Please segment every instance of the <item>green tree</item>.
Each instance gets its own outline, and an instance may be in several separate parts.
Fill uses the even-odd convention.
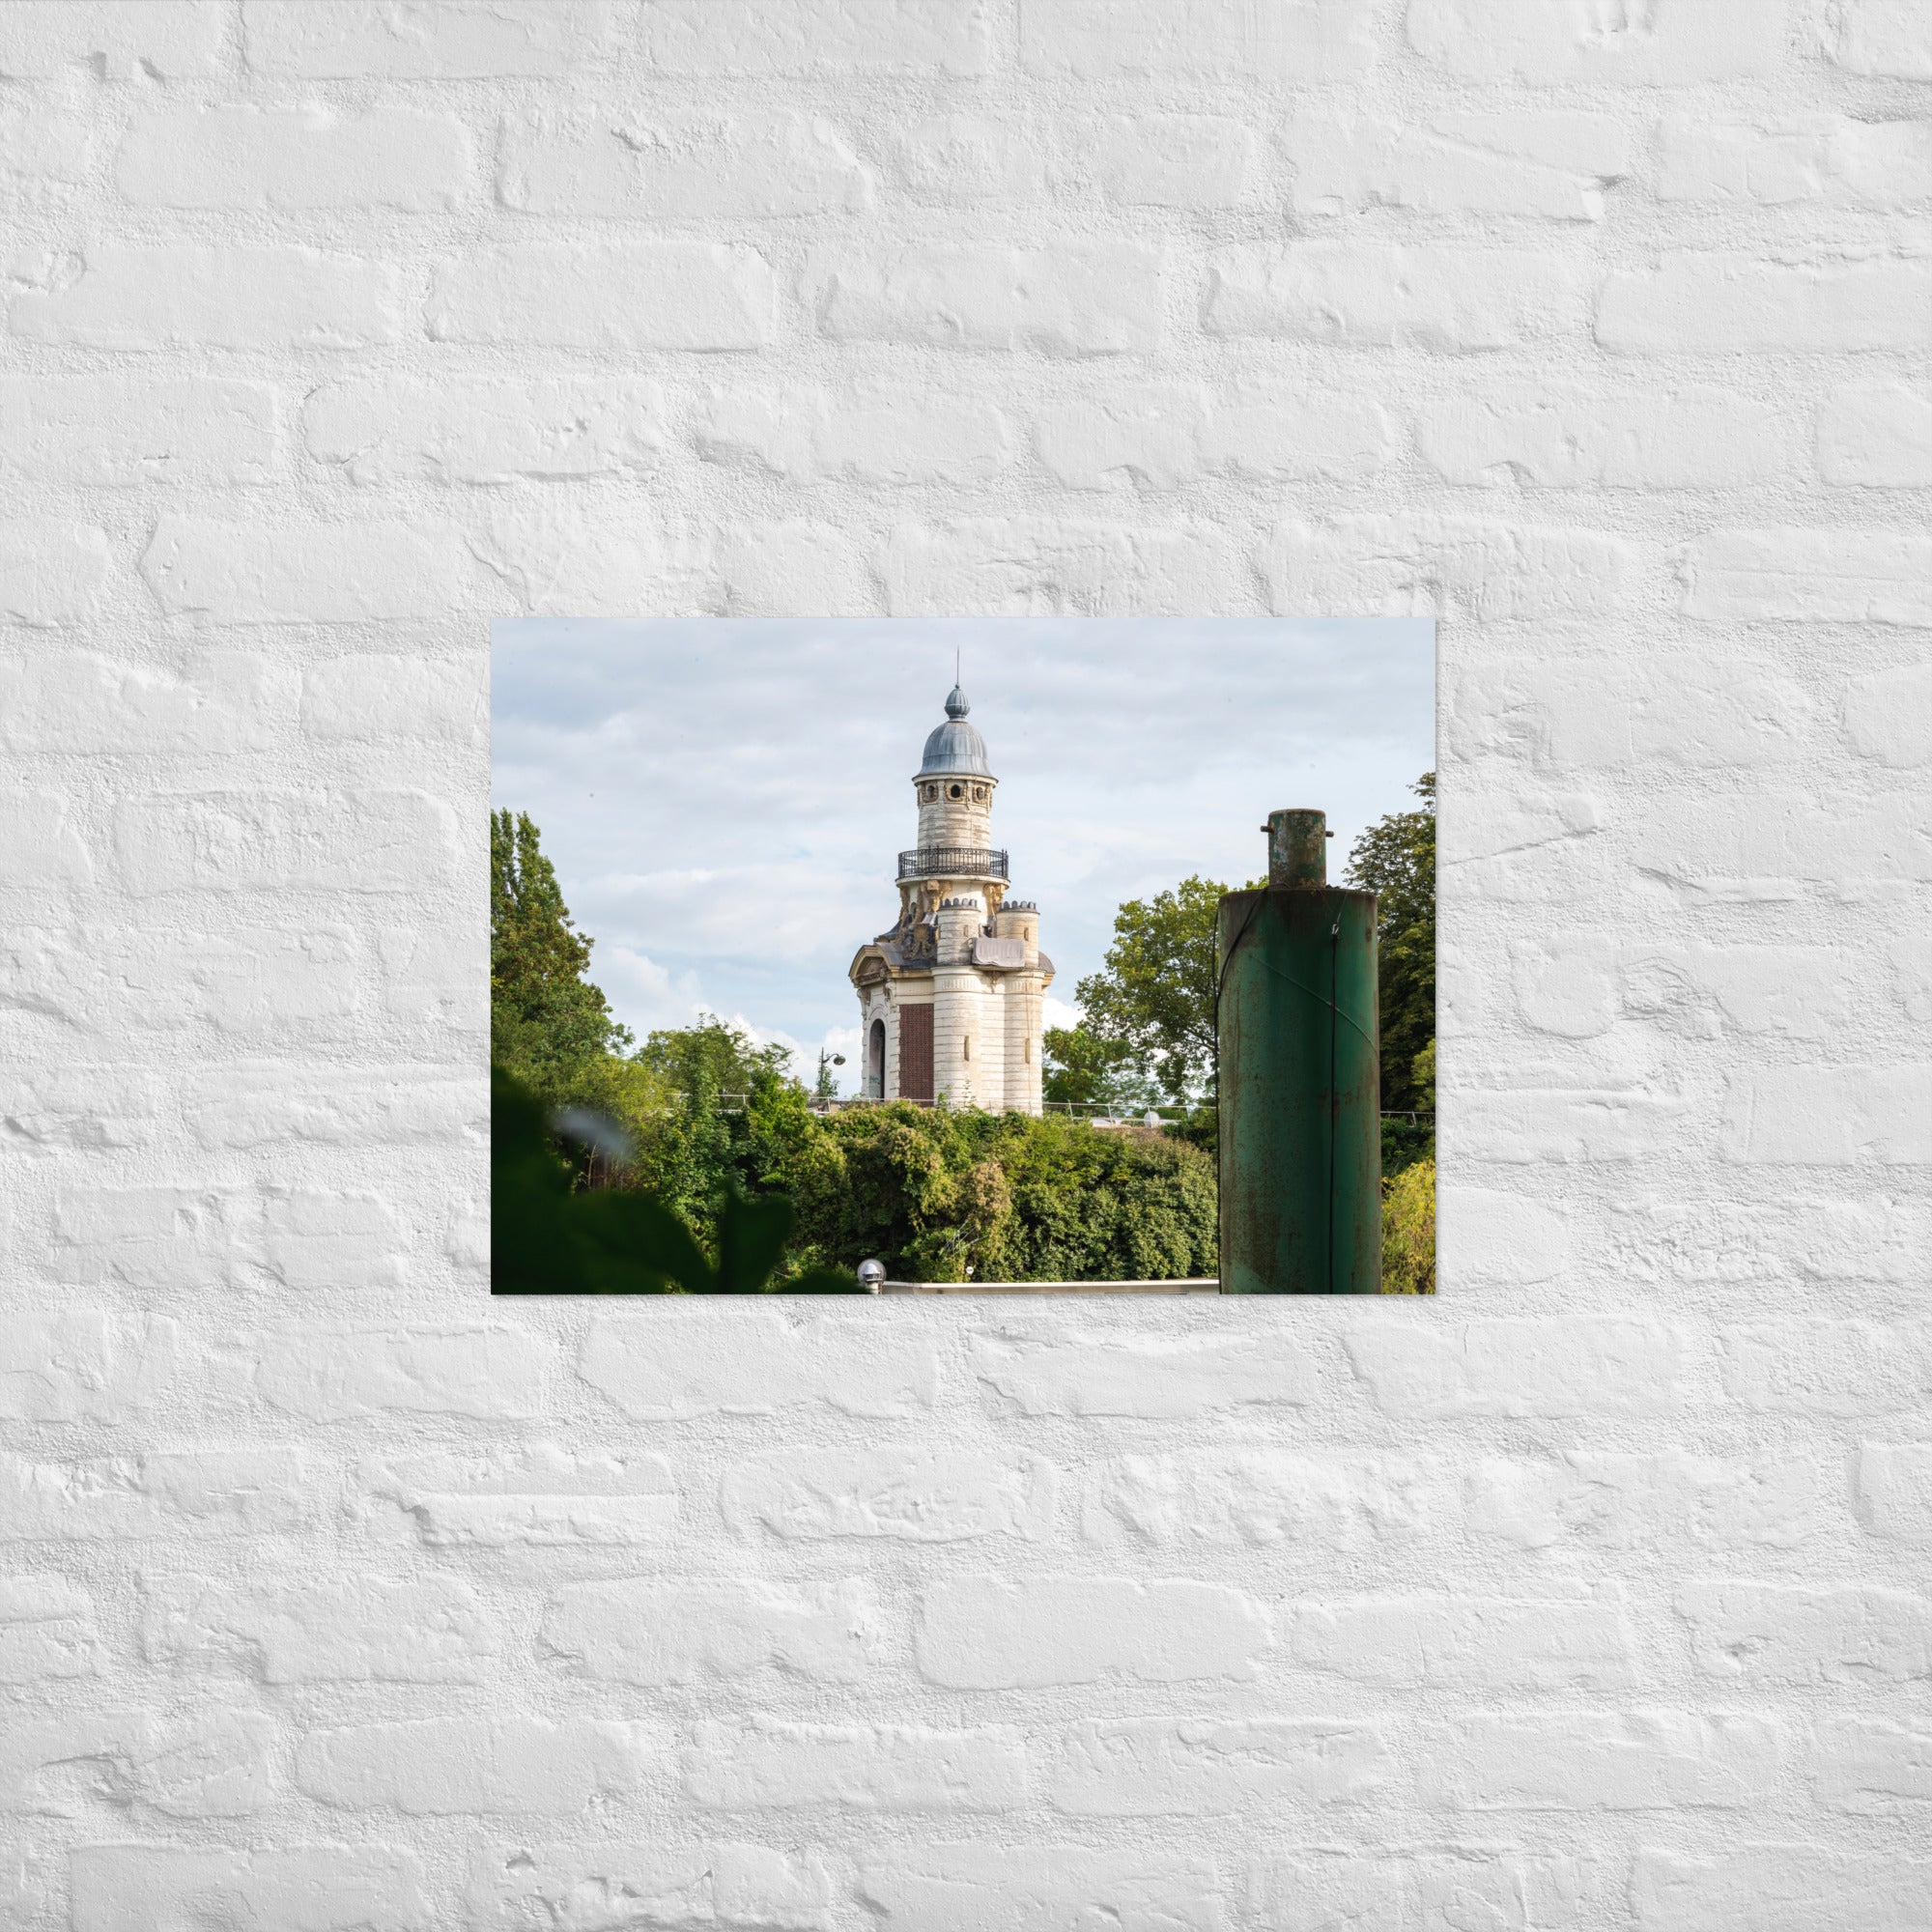
[[[690,1095],[708,1083],[713,1090],[723,1094],[749,1095],[764,1082],[789,1078],[790,1049],[776,1043],[758,1046],[744,1030],[706,1011],[695,1027],[652,1032],[635,1057],[666,1075],[676,1088]]]
[[[1128,1109],[1147,1105],[1149,1096],[1147,1083],[1136,1076],[1130,1063],[1130,1050],[1118,1041],[1102,1038],[1083,1023],[1069,1029],[1052,1028],[1044,1033],[1043,1097],[1049,1102]]]
[[[1101,972],[1080,980],[1076,992],[1087,1032],[1154,1080],[1175,1101],[1212,1089],[1216,1051],[1216,981],[1215,928],[1218,901],[1230,888],[1196,875],[1150,898],[1121,905]]]
[[[1433,1115],[1435,1111],[1436,1041],[1432,1037],[1428,1045],[1413,1058],[1411,1073],[1417,1095],[1418,1108]]]
[[[636,1137],[636,1152],[621,1184],[652,1191],[701,1235],[721,1201],[736,1186],[754,1194],[785,1184],[777,1178],[778,1159],[769,1151],[770,1132],[753,1124],[795,1109],[801,1122],[809,1118],[803,1087],[789,1074],[789,1050],[780,1045],[757,1046],[745,1031],[706,1012],[696,1026],[653,1032],[625,1065],[663,1084],[668,1104]]]
[[[612,1019],[605,995],[585,977],[593,941],[576,930],[551,863],[541,851],[539,828],[526,816],[505,810],[493,814],[491,822],[491,980],[492,1058],[553,1106],[565,1097],[608,1056],[630,1045],[631,1034]]]
[[[1434,1110],[1435,1013],[1435,773],[1425,773],[1412,788],[1423,802],[1421,810],[1389,814],[1360,834],[1349,857],[1348,883],[1378,893],[1378,929],[1382,1108],[1393,1111]]]
[[[634,1056],[606,1054],[593,1061],[582,1076],[573,1081],[566,1101],[608,1117],[634,1143],[649,1136],[677,1108],[678,1094],[662,1072]]]

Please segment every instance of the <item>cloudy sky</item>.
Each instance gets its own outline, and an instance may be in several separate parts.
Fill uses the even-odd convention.
[[[794,1047],[809,1078],[821,1044],[848,1055],[844,1090],[853,1092],[858,1010],[845,972],[856,949],[896,917],[895,853],[917,840],[912,778],[953,678],[954,649],[996,778],[993,840],[1010,851],[1013,894],[1040,902],[1042,946],[1056,965],[1048,1024],[1071,1023],[1076,981],[1100,965],[1117,906],[1196,873],[1236,884],[1265,869],[1264,814],[1278,806],[1326,810],[1334,878],[1362,826],[1414,803],[1407,786],[1435,764],[1434,622],[1414,619],[520,620],[493,625],[494,801],[534,818],[579,926],[596,939],[591,974],[638,1036],[715,1011]]]

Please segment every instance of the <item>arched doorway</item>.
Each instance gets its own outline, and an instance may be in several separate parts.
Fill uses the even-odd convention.
[[[870,1026],[867,1053],[867,1092],[870,1097],[884,1098],[886,1045],[886,1034],[883,1019],[875,1019]]]

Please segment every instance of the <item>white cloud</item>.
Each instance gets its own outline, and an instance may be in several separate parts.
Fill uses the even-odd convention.
[[[745,867],[610,874],[581,880],[568,896],[574,911],[588,929],[620,929],[675,935],[679,946],[689,956],[731,958],[752,951],[811,962],[820,973],[841,970],[857,947],[896,915],[895,901],[882,917],[876,904],[880,880],[863,870],[819,870],[803,891],[798,867],[768,862]]]
[[[703,1006],[696,974],[689,970],[675,975],[646,955],[627,946],[600,943],[593,951],[590,976],[606,994],[618,1019],[641,1038],[650,1031],[689,1025]]]
[[[792,1054],[791,1071],[810,1086],[815,1082],[821,1048],[829,1055],[845,1055],[846,1066],[831,1068],[839,1092],[850,1095],[858,1092],[860,1028],[852,1027],[828,1029],[821,1037],[801,1039],[772,1029],[759,1029],[739,1015],[731,1021],[753,1037],[755,1044],[776,1043],[783,1045]]]
[[[781,1046],[790,1058],[790,1071],[798,1075],[806,1070],[808,1056],[800,1039],[781,1029],[760,1026],[742,1012],[735,1012],[728,1015],[720,1015],[726,1025],[747,1037],[754,1047]],[[808,1058],[815,1065],[816,1052],[814,1048]]]
[[[1082,1009],[1077,1006],[1048,994],[1042,997],[1043,1025],[1047,1029],[1071,1030],[1079,1025],[1083,1017]]]

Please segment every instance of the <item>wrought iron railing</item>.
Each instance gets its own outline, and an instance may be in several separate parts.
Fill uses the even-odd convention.
[[[1007,850],[986,848],[935,847],[902,851],[897,855],[897,878],[967,877],[1009,878],[1009,855]]]

